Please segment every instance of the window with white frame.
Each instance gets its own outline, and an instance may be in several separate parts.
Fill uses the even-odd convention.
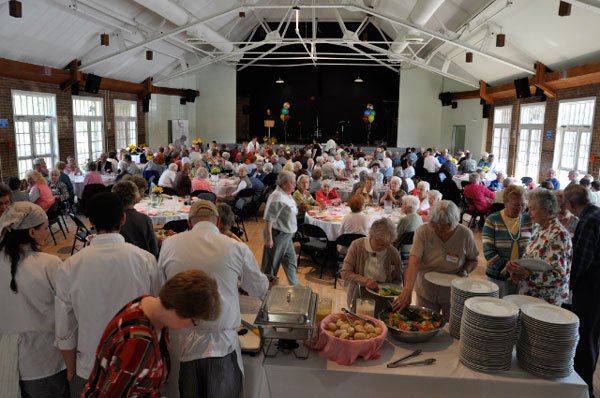
[[[519,128],[519,135],[517,147],[517,155],[515,173],[516,178],[526,177],[531,177],[534,181],[538,181],[542,141],[542,134],[545,110],[545,103],[533,104],[522,105],[520,109]]]
[[[595,103],[595,99],[582,99],[571,101],[560,101],[559,106],[554,163],[559,180],[563,184],[568,183],[568,172],[571,170],[576,170],[582,175],[588,173],[588,164],[590,152],[592,131]]]
[[[58,159],[58,142],[57,133],[56,100],[55,95],[35,92],[26,92],[13,90],[12,94],[17,158],[18,176],[22,179],[27,171],[33,168],[33,159],[37,157],[43,158],[50,169]]]
[[[116,147],[117,149],[126,148],[129,144],[137,145],[137,105],[136,101],[114,100],[115,116]]]
[[[75,131],[75,135],[76,157],[77,163],[81,168],[90,160],[95,161],[103,151],[104,146],[103,113],[103,101],[101,98],[87,97],[73,97],[73,120]]]
[[[508,159],[509,143],[511,123],[512,106],[508,106],[506,107],[498,107],[494,109],[494,117],[493,134],[491,151],[495,156],[497,166],[496,169],[502,171],[507,172]]]

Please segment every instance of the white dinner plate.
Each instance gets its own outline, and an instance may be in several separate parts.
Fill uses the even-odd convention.
[[[543,272],[551,270],[552,266],[546,262],[542,260],[536,259],[519,259],[514,261],[514,262],[522,267],[527,269],[532,272]]]
[[[490,294],[499,291],[499,287],[494,283],[489,281],[483,280],[462,278],[458,278],[460,279],[453,280],[451,284],[455,288],[460,290],[464,292],[479,294]]]
[[[565,309],[549,304],[535,304],[526,306],[521,309],[525,315],[537,320],[548,323],[562,325],[569,325],[579,323],[579,318],[573,313]]]
[[[431,283],[439,286],[448,287],[452,286],[452,281],[461,277],[455,274],[449,274],[433,271],[425,274],[424,278]]]
[[[537,304],[543,304],[547,303],[543,300],[535,297],[524,295],[516,294],[508,295],[503,297],[502,299],[509,302],[514,304],[521,308],[526,305]]]

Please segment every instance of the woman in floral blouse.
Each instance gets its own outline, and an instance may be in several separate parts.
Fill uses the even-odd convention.
[[[571,235],[557,219],[558,205],[555,195],[547,189],[539,188],[529,193],[529,214],[537,226],[532,237],[525,250],[523,258],[538,259],[546,262],[552,267],[549,271],[541,272],[533,272],[526,269],[513,262],[509,262],[507,268],[510,274],[510,279],[516,283],[520,282],[520,293],[540,298],[548,302],[559,306],[568,300],[569,294],[569,282],[572,254]]]

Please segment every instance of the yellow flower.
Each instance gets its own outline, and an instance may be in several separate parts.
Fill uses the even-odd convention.
[[[147,161],[151,161],[153,160],[153,156],[152,155],[148,155],[146,158]]]
[[[452,158],[452,162],[456,164],[458,163],[458,159],[454,158]]]
[[[269,137],[268,136],[264,136],[263,138],[263,142],[265,142],[269,141]]]
[[[163,192],[163,188],[159,186],[155,186],[152,190],[152,193],[157,194],[162,194]]]
[[[483,170],[487,173],[488,171],[489,173],[490,168],[488,166],[484,166]]]
[[[274,145],[277,143],[277,139],[276,137],[272,137],[271,140],[271,144]]]

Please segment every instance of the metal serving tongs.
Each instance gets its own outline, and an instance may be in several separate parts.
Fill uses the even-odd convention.
[[[388,364],[387,365],[388,368],[394,368],[408,366],[431,365],[436,362],[436,358],[431,358],[420,361],[402,363],[402,361],[419,356],[423,352],[419,348],[410,354]]]
[[[355,313],[346,309],[347,308],[343,308],[341,309],[349,323],[353,323],[348,319],[347,315],[350,315],[365,322],[373,323],[373,321],[363,317],[362,316]]]

